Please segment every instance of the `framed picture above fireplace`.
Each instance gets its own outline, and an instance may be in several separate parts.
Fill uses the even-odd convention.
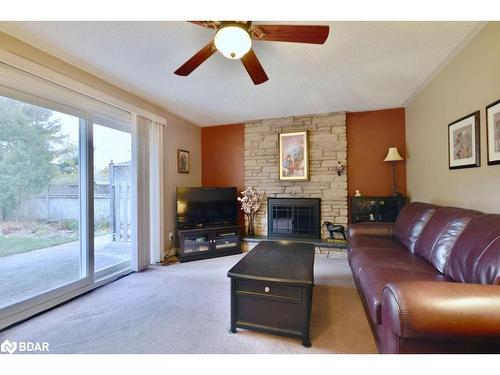
[[[308,169],[309,165],[308,158],[308,140],[307,131],[302,132],[284,133],[279,134],[279,176],[280,180],[292,180],[297,181],[309,179],[309,173]]]

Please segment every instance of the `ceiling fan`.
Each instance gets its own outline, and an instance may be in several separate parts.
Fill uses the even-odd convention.
[[[267,76],[257,57],[252,49],[252,40],[261,41],[270,41],[304,43],[317,44],[324,44],[329,34],[329,26],[315,25],[253,25],[251,21],[246,22],[236,21],[190,21],[190,22],[216,31],[214,39],[206,45],[174,72],[176,75],[187,76],[218,50],[226,57],[230,59],[240,59],[255,85],[260,84],[268,80]]]

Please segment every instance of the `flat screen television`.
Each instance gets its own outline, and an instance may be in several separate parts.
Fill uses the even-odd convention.
[[[237,225],[238,210],[237,203],[237,191],[236,187],[212,188],[188,187],[179,187],[176,189],[177,229],[185,229],[202,227],[206,226]]]

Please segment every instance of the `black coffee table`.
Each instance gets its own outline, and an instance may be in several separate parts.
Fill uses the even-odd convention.
[[[312,297],[312,291],[314,284],[313,266],[315,249],[313,244],[297,243],[285,241],[268,241],[260,243],[227,272],[231,280],[231,332],[235,334],[237,328],[250,329],[302,338],[303,346],[310,347],[310,328]]]

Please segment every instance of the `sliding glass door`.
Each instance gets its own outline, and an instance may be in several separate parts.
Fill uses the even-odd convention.
[[[0,96],[0,309],[26,301],[49,292],[88,278],[88,253],[81,240],[86,213],[82,211],[82,166],[80,135],[87,125],[84,118],[22,101]]]
[[[111,120],[5,87],[0,86],[0,329],[129,272],[131,268],[131,239],[133,216],[131,141],[130,124],[125,120]]]
[[[94,155],[93,159],[94,169],[94,266],[96,278],[131,267],[131,253],[132,195],[131,135],[125,124],[117,124],[96,120],[93,126],[93,135]]]

